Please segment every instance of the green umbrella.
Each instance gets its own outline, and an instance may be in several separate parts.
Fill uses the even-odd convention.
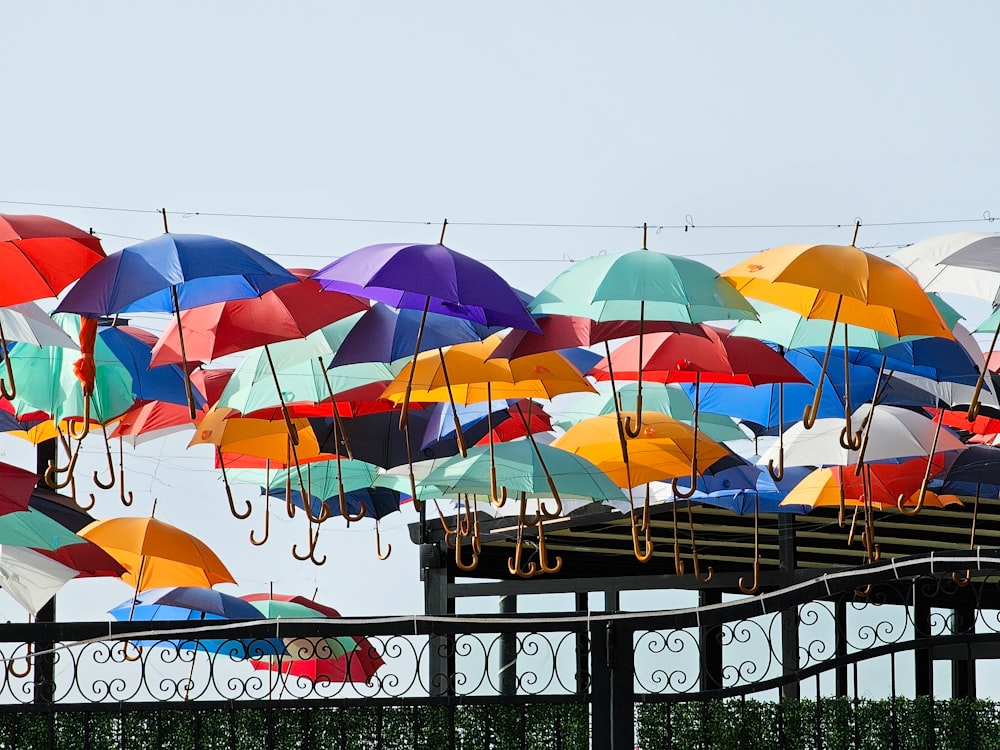
[[[708,321],[750,319],[756,318],[754,309],[730,282],[719,277],[717,271],[695,260],[646,250],[639,250],[621,254],[595,256],[573,264],[545,287],[528,306],[533,314],[559,314],[585,317],[595,321],[650,320],[696,323]]]
[[[285,638],[284,642],[289,655],[281,657],[294,659],[339,658],[359,647],[352,636],[324,638]],[[313,619],[326,618],[327,615],[296,602],[271,599],[254,599],[248,601],[268,619]]]
[[[87,410],[80,382],[74,371],[73,365],[81,356],[79,351],[56,346],[37,347],[18,343],[8,355],[18,381],[18,393],[11,401],[18,415],[36,410],[46,412],[57,422],[70,417],[83,417]],[[135,402],[132,376],[99,335],[95,341],[94,357],[96,368],[96,375],[89,413],[92,419],[103,423],[126,412]],[[76,315],[57,315],[54,319],[75,341],[79,337],[81,318]]]
[[[692,423],[694,418],[694,404],[681,386],[676,384],[647,383],[643,389],[644,407],[652,411],[666,414],[681,422]],[[583,418],[616,413],[616,404],[612,393],[585,394],[570,410],[563,410],[563,414],[578,418],[558,422],[559,427],[568,427]],[[733,418],[720,414],[699,412],[699,429],[718,442],[742,440],[747,440],[748,436],[739,427]],[[638,383],[629,383],[617,389],[622,412],[636,411]]]
[[[0,515],[0,545],[7,545],[54,551],[68,545],[79,544],[86,544],[87,540],[81,537],[37,510],[30,508],[26,511],[19,511]]]
[[[493,484],[491,467],[495,468],[496,481],[502,488],[501,506],[508,493],[517,493],[520,504],[517,537],[514,556],[508,560],[508,571],[522,577],[530,577],[539,573],[557,573],[561,568],[562,560],[557,555],[554,562],[548,560],[545,544],[543,520],[556,518],[561,511],[561,496],[603,501],[624,499],[623,491],[606,475],[587,459],[560,449],[526,440],[495,444],[491,460],[489,446],[477,446],[469,450],[466,457],[457,456],[440,462],[420,484],[435,487],[445,496],[466,496],[465,521],[457,520],[455,529],[450,529],[442,517],[447,539],[454,537],[456,564],[465,571],[475,569],[478,559],[478,515],[469,513],[468,494],[490,497]],[[537,526],[539,562],[531,561],[525,569],[522,564],[524,529],[532,525]],[[556,510],[550,513],[541,500],[533,521],[526,520],[527,497],[553,497],[556,502]],[[473,560],[470,565],[461,561],[461,536],[472,535]]]

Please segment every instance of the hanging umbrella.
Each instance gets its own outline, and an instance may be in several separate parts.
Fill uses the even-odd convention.
[[[812,471],[811,467],[786,467],[785,476],[779,481],[775,481],[767,471],[759,471],[754,488],[724,486],[731,469],[713,474],[709,473],[699,478],[697,500],[703,504],[725,508],[739,515],[747,515],[756,513],[776,513],[783,512],[799,514],[806,514],[811,510],[811,506],[795,504],[781,505],[781,503],[793,488]]]
[[[182,311],[180,318],[188,359],[207,362],[232,353],[305,337],[319,329],[368,309],[367,302],[353,296],[325,291],[318,282],[306,278],[312,271],[293,272],[300,280],[276,287],[258,297],[227,300]],[[153,350],[152,366],[181,362],[178,322],[174,320],[164,331]]]
[[[0,587],[34,616],[67,582],[77,576],[77,571],[34,550],[4,544],[0,546]]]
[[[81,537],[75,537],[75,542],[72,541],[53,550],[45,549],[34,550],[78,572],[78,577],[118,577],[125,573],[125,568],[100,547]],[[52,492],[42,486],[34,490],[29,501],[29,508],[43,514],[66,529],[75,533],[96,520],[79,507],[74,500]]]
[[[492,433],[485,436],[474,444],[479,445],[488,444],[490,440],[497,442],[505,442],[524,437],[529,433],[534,434],[549,432],[553,430],[552,417],[545,411],[541,405],[528,399],[523,399],[515,402],[513,406],[503,410],[508,415],[508,419],[493,419],[493,428]],[[519,409],[520,413],[525,415],[526,419],[513,418],[511,408]]]
[[[8,513],[0,515],[0,545],[7,545],[19,547],[28,547],[41,551],[53,551],[65,546],[83,543],[85,540],[43,513],[33,508],[27,510]]]
[[[664,414],[649,412],[639,436],[623,435],[619,416],[614,414],[586,419],[576,424],[554,442],[553,446],[581,455],[595,464],[620,486],[631,489],[647,483],[703,473],[712,465],[732,455],[725,447],[699,433],[694,426],[682,423]],[[649,521],[648,494],[641,521],[635,519],[632,524],[632,534],[635,556],[642,562],[648,561],[653,553]],[[645,551],[640,546],[640,535],[645,535]],[[708,574],[700,580],[707,583],[712,576],[710,568]],[[624,449],[621,445],[622,440],[628,441]],[[696,571],[698,564],[695,551]]]
[[[105,255],[99,239],[93,235],[59,220],[37,215],[0,215],[0,255],[5,271],[4,279],[0,284],[0,307],[18,306],[13,310],[3,310],[0,314],[0,350],[6,352],[9,341],[32,341],[31,332],[23,330],[26,323],[30,328],[45,327],[40,310],[20,306],[33,301],[56,296]],[[6,382],[0,379],[0,395],[11,399],[17,392],[13,373],[8,365],[6,369]],[[36,340],[31,343],[61,345],[66,342]]]
[[[870,413],[867,404],[855,411],[854,418],[860,420],[869,412],[870,436],[864,457],[869,462],[894,461],[925,455],[930,451],[936,429],[935,421],[913,411],[891,406],[881,406]],[[785,433],[785,464],[791,466],[827,466],[856,464],[859,450],[845,448],[840,441],[842,422],[834,419],[817,420],[814,431],[806,432],[802,423],[794,425]],[[965,445],[950,431],[941,430],[936,452],[962,450]],[[764,463],[777,456],[773,446],[762,454],[759,463]]]
[[[255,668],[277,671],[290,676],[305,677],[316,683],[329,682],[369,682],[384,663],[376,647],[366,638],[358,635],[333,639],[294,639],[286,649],[290,658],[262,660],[253,663]],[[321,617],[336,618],[341,616],[338,611],[302,596],[277,594],[272,593],[266,594],[252,594],[242,597],[268,617],[273,618]]]
[[[6,463],[0,462],[0,515],[12,512],[28,510],[31,497],[39,478],[37,474]]]
[[[194,621],[259,620],[264,618],[259,610],[241,598],[203,587],[178,586],[149,589],[111,609],[108,613],[117,621]],[[223,638],[173,639],[150,641],[136,641],[137,645],[169,647],[224,655],[236,659],[260,658],[286,654],[283,640],[272,638],[251,638],[243,639]]]
[[[1000,273],[994,261],[1000,251],[1000,235],[996,234],[970,231],[962,231],[940,235],[912,244],[893,253],[890,258],[911,273],[926,291],[960,294],[983,299],[995,304],[1000,303]]]
[[[235,583],[234,578],[215,553],[201,540],[179,528],[153,518],[121,517],[95,521],[80,531],[80,535],[102,547],[127,569],[127,573],[121,578],[139,591],[168,586],[198,586],[209,587],[219,583]]]
[[[643,320],[641,328],[638,320],[608,320],[600,322],[584,316],[551,314],[536,319],[540,332],[517,330],[511,331],[498,345],[489,357],[513,360],[528,355],[576,347],[587,347],[615,339],[635,336],[641,333],[674,332],[700,333],[699,329],[691,323],[675,322],[671,320]]]
[[[332,367],[369,362],[377,362],[386,364],[397,363],[412,357],[421,320],[421,311],[412,309],[395,310],[384,304],[378,302],[358,320],[336,351],[331,362]],[[420,343],[420,352],[461,343],[480,341],[497,332],[498,327],[480,324],[470,320],[437,313],[427,313]]]
[[[46,216],[0,214],[0,260],[5,271],[4,278],[0,285],[0,307],[57,296],[67,286],[78,279],[92,266],[105,256],[99,238],[67,223]]]
[[[567,428],[584,417],[613,414],[619,409],[623,412],[635,411],[638,398],[638,383],[627,383],[618,387],[617,391],[586,395],[569,407],[562,409],[561,413],[570,417],[569,421],[561,421],[560,425]],[[694,416],[694,404],[681,385],[651,382],[643,387],[644,406],[651,411],[662,413],[681,422],[692,423]],[[703,403],[699,407],[700,430],[717,442],[746,440],[747,436],[725,412],[717,413],[706,410]]]
[[[168,233],[129,247],[104,259],[87,272],[62,300],[56,311],[78,313],[91,318],[129,312],[172,312],[180,321],[180,311],[225,300],[255,297],[283,284],[296,280],[292,274],[260,253],[240,243],[212,236]],[[191,417],[195,417],[196,403],[188,381],[188,404]],[[187,372],[189,361],[180,335],[183,371]]]
[[[481,495],[491,499],[496,493],[496,484],[502,487],[501,497],[516,496],[520,503],[517,543],[514,556],[507,562],[510,573],[529,578],[538,572],[555,573],[562,567],[558,555],[552,563],[547,557],[544,540],[543,519],[554,519],[561,513],[563,497],[602,501],[623,499],[622,492],[607,475],[586,458],[558,448],[527,441],[516,441],[494,445],[492,452],[488,446],[471,448],[466,458],[456,457],[438,463],[421,484],[437,488],[442,496]],[[533,560],[526,568],[522,566],[523,536],[525,527],[535,525],[538,531],[539,559],[537,565]],[[461,539],[456,537],[456,561],[464,569],[474,569],[478,558],[475,529],[462,530],[462,522],[457,525],[460,536],[472,536],[474,557],[470,566],[460,561]],[[541,500],[533,522],[526,520],[527,497],[552,497],[556,507],[551,512]]]
[[[747,296],[794,310],[804,317],[832,321],[826,348],[827,356],[831,350],[838,322],[879,330],[898,337],[910,335],[939,336],[950,340],[953,336],[934,304],[905,270],[890,262],[851,246],[819,245],[789,245],[764,251],[722,273]],[[808,430],[817,418],[823,388],[819,385],[803,420]],[[845,327],[845,347],[850,337]]]

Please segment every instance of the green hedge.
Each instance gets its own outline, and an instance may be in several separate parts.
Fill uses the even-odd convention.
[[[961,699],[931,701],[927,698],[853,701],[847,698],[826,698],[819,701],[809,700],[774,702],[736,699],[676,704],[641,704],[636,707],[636,730],[638,745],[644,750],[667,748],[681,750],[723,749],[758,750],[781,748],[788,750],[881,750],[888,747],[906,750],[992,750],[1000,747],[1000,704],[985,700]]]
[[[508,706],[304,708],[242,708],[236,703],[232,709],[206,710],[188,706],[182,710],[116,711],[110,710],[43,713],[0,713],[0,748],[76,750],[243,750],[262,748],[322,750],[411,749],[443,750],[450,747],[450,727],[455,725],[456,747],[465,750],[476,748],[531,748],[537,750],[575,750],[589,747],[589,707],[585,704]]]

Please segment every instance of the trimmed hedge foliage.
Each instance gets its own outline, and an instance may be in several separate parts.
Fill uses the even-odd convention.
[[[636,706],[636,730],[639,746],[644,750],[667,748],[681,750],[723,749],[758,750],[781,748],[785,750],[881,750],[888,748],[904,750],[992,750],[1000,747],[1000,704],[990,701],[970,699],[932,700],[928,698],[871,700],[863,699],[856,702],[848,698],[826,698],[819,700],[765,702],[747,699],[671,704],[641,704]]]
[[[416,749],[531,748],[537,750],[575,750],[589,747],[589,707],[585,704],[505,706],[408,707],[369,707],[330,708],[310,707],[240,708],[236,703],[232,709],[206,710],[187,705],[183,710],[159,709],[147,711],[57,711],[53,714],[0,712],[0,748],[75,750],[241,750],[272,748],[276,750],[389,750]],[[452,746],[450,728],[455,725],[455,742]]]

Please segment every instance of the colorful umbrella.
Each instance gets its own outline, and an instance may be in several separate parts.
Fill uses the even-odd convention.
[[[170,586],[213,586],[219,583],[235,583],[235,579],[215,553],[197,537],[176,527],[151,517],[120,517],[95,521],[80,531],[80,535],[102,547],[127,569],[127,573],[120,577],[139,591]]]
[[[4,544],[0,546],[0,587],[34,616],[67,582],[77,576],[77,571],[34,550]]]
[[[384,663],[375,646],[366,638],[359,636],[352,636],[333,639],[293,639],[287,648],[289,658],[261,660],[254,663],[254,668],[263,668],[289,675],[305,677],[316,683],[327,682],[369,682]],[[268,617],[275,618],[318,617],[337,618],[341,616],[338,611],[302,596],[272,594],[252,594],[242,597]]]
[[[256,297],[276,287],[296,280],[292,274],[262,254],[238,242],[210,236],[168,233],[126,248],[93,266],[62,300],[56,311],[78,313],[91,318],[129,312],[173,312],[180,324],[180,310],[233,299]],[[194,419],[196,403],[187,380],[189,414]],[[181,335],[179,339],[183,370],[187,372],[189,362]]]
[[[954,338],[937,309],[912,276],[895,264],[851,246],[819,245],[789,245],[764,251],[722,273],[747,296],[794,310],[804,317],[832,321],[821,374],[825,372],[838,322],[879,330],[898,337],[910,335],[938,336],[949,339]],[[818,416],[822,384],[818,385],[814,399],[802,418],[808,430]],[[849,335],[845,327],[845,347]]]

